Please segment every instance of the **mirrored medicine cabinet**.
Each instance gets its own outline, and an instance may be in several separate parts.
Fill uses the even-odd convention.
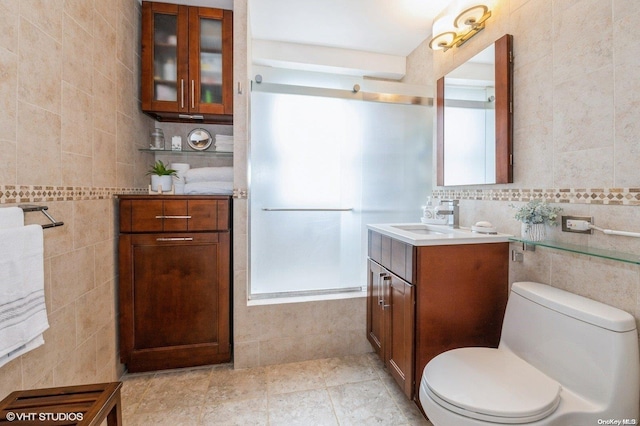
[[[513,56],[512,52],[513,36],[506,35],[437,81],[436,107],[437,113],[437,186],[494,184],[513,183]]]

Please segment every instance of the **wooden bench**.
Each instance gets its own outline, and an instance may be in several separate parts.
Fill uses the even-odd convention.
[[[106,418],[108,426],[122,426],[120,389],[122,382],[107,383],[18,391],[13,392],[0,402],[0,426],[19,425],[65,426],[69,425],[90,426],[99,426]]]

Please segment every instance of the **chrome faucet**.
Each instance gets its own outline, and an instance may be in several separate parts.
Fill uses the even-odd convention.
[[[441,215],[448,216],[447,225],[455,229],[459,228],[459,200],[440,200],[440,205],[436,206],[435,211],[436,215]]]

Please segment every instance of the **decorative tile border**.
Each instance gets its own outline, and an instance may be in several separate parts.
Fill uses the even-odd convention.
[[[470,188],[452,189],[436,189],[432,191],[432,197],[439,199],[449,199],[495,201],[528,201],[532,199],[544,199],[550,202],[561,203],[640,206],[640,187],[636,188],[596,188],[544,189],[521,189],[517,188],[501,189],[474,189]],[[148,193],[148,188],[113,188],[33,185],[0,185],[0,204],[14,204],[23,203],[109,199],[120,194],[144,194]],[[246,191],[235,190],[234,195],[238,198],[246,197]]]
[[[113,197],[118,194],[144,194],[148,192],[148,188],[111,188],[89,187],[56,186],[36,185],[0,185],[0,204],[16,204],[42,202],[90,200],[115,198]]]
[[[609,205],[621,205],[636,206],[640,205],[640,188],[601,188],[537,189],[475,189],[464,188],[460,189],[434,189],[431,196],[440,199],[479,200],[490,201],[528,201],[532,199],[543,199],[549,202],[560,203]]]

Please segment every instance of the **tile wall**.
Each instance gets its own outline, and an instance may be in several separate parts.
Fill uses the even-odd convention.
[[[409,56],[407,81],[430,84],[506,33],[514,35],[514,183],[506,185],[434,188],[434,196],[461,198],[461,225],[469,226],[479,220],[490,220],[500,231],[520,235],[520,224],[513,218],[514,210],[508,206],[533,198],[545,198],[560,205],[568,215],[594,216],[597,226],[640,232],[640,170],[638,163],[640,156],[640,102],[635,94],[640,90],[637,68],[640,62],[640,29],[633,24],[640,18],[640,9],[636,3],[623,0],[562,0],[499,0],[485,30],[461,47],[432,53],[433,71],[428,70],[428,48],[426,41]],[[550,249],[538,249],[524,254],[524,262],[511,264],[510,281],[537,280],[614,305],[633,314],[640,325],[640,266],[566,253]],[[633,253],[640,256],[640,239],[599,234],[587,235],[562,233],[558,228],[552,228],[552,239],[581,245]],[[511,249],[522,250],[515,243]]]
[[[147,187],[144,171],[152,158],[136,150],[146,144],[153,121],[141,114],[139,108],[139,4],[137,0],[0,0],[0,173],[0,207],[24,203],[46,204],[54,218],[64,222],[64,226],[45,230],[45,290],[50,328],[44,334],[46,344],[0,368],[0,399],[12,390],[115,380],[120,375],[116,339],[116,283],[114,205],[113,194]],[[41,213],[28,213],[27,223],[47,223]]]

